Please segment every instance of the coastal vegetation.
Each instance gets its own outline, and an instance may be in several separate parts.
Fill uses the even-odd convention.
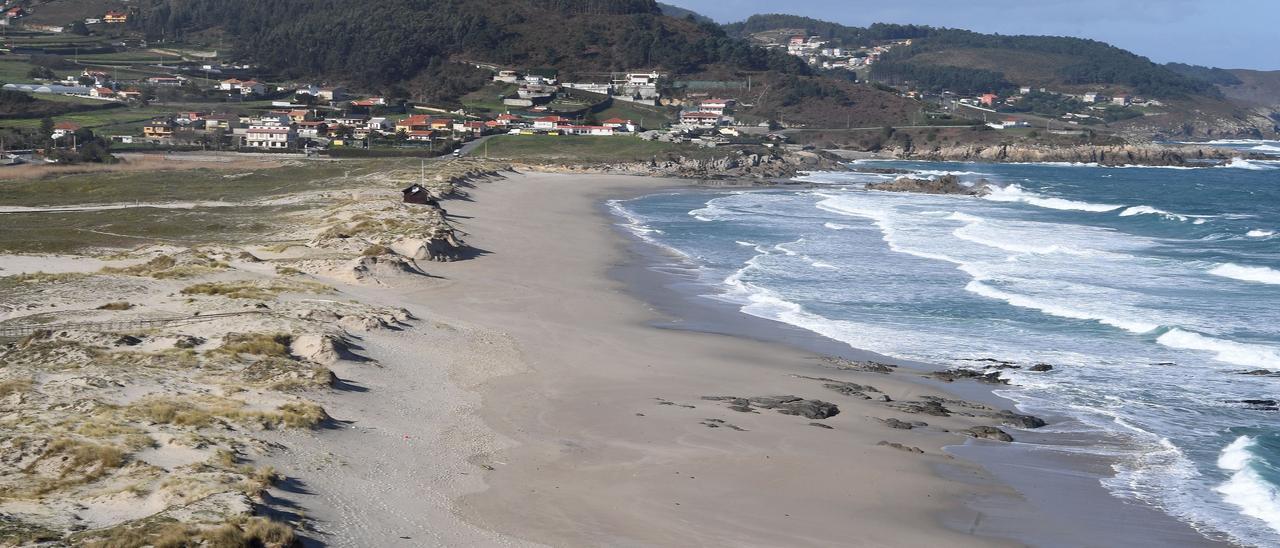
[[[718,153],[713,149],[705,149],[695,145],[645,140],[634,138],[595,139],[563,136],[537,135],[505,135],[493,137],[487,142],[488,154],[491,158],[507,160],[534,161],[632,162],[686,155],[713,156]]]

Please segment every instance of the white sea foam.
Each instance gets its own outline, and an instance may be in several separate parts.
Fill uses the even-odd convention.
[[[830,222],[825,222],[823,226],[828,229],[835,230],[846,230],[859,228],[853,226]]]
[[[1252,452],[1257,442],[1249,436],[1240,436],[1222,450],[1217,462],[1218,468],[1231,473],[1229,479],[1213,489],[1222,495],[1225,501],[1240,508],[1241,513],[1265,522],[1272,529],[1280,533],[1280,494],[1276,486],[1266,481],[1255,468],[1257,456]]]
[[[1217,276],[1252,282],[1275,285],[1280,285],[1280,271],[1265,267],[1244,266],[1231,263],[1224,263],[1209,271],[1209,273]]]
[[[1228,163],[1217,167],[1226,168],[1233,168],[1259,171],[1264,170],[1272,170],[1280,168],[1280,166],[1271,161],[1261,160],[1249,160],[1241,158],[1234,158]]]
[[[1260,345],[1220,339],[1180,329],[1174,328],[1159,336],[1156,342],[1167,347],[1185,350],[1195,350],[1213,353],[1216,360],[1236,365],[1269,369],[1280,369],[1280,354],[1276,349]]]
[[[892,251],[903,253],[923,258],[942,261],[957,264],[963,264],[963,261],[944,254],[927,252],[904,247],[898,244],[893,237],[895,233],[889,219],[889,212],[882,209],[868,209],[856,207],[841,201],[834,195],[816,204],[819,209],[843,215],[860,217],[871,219],[881,231],[883,239]]]
[[[645,223],[642,219],[625,208],[622,200],[607,200],[607,205],[613,213],[625,220],[620,226],[624,228],[642,240],[688,259],[693,258],[684,251],[661,242],[652,235],[657,234],[663,234],[660,230],[653,228]]]
[[[1106,212],[1121,208],[1123,205],[1102,204],[1076,201],[1060,198],[1044,196],[1025,190],[1015,183],[1002,188],[999,188],[983,197],[988,200],[1000,202],[1018,202],[1056,210],[1070,210],[1094,212]]]
[[[912,173],[917,176],[934,177],[940,177],[948,175],[963,176],[981,176],[986,174],[978,172],[955,170],[916,170]]]
[[[1157,215],[1167,219],[1180,221],[1184,222],[1190,220],[1189,216],[1173,213],[1146,205],[1140,205],[1127,208],[1120,213],[1119,216],[1126,217],[1140,215]]]
[[[1280,146],[1269,145],[1263,144],[1265,145],[1260,145],[1250,148],[1251,151],[1266,153],[1280,153]]]
[[[945,218],[949,220],[962,221],[960,222],[973,223],[981,222],[984,220],[979,217],[961,212],[953,212],[948,215]]]
[[[1276,233],[1271,230],[1254,229],[1247,232],[1245,236],[1252,238],[1266,238],[1274,235]]]
[[[1012,239],[1001,239],[995,234],[989,232],[983,232],[984,224],[981,219],[963,214],[959,214],[955,220],[968,220],[969,224],[955,230],[952,234],[959,239],[995,249],[1020,254],[1049,254],[1058,253],[1083,256],[1095,254],[1090,250],[1055,244],[1041,244],[1029,243],[1037,240],[1033,238],[1028,238],[1020,234],[1015,234]],[[976,221],[965,219],[966,217],[976,219]]]
[[[1278,141],[1273,141],[1254,139],[1220,139],[1203,142],[1185,141],[1178,143],[1183,144],[1198,144],[1221,145],[1258,145],[1270,143],[1275,143]]]
[[[1160,327],[1158,324],[1112,318],[1091,311],[1081,310],[1058,304],[1041,301],[1031,297],[1001,290],[991,286],[978,280],[973,280],[966,285],[965,290],[985,297],[1004,301],[1014,306],[1033,309],[1055,316],[1073,319],[1088,320],[1094,321],[1136,333],[1142,333],[1152,331]]]
[[[774,249],[783,253],[788,256],[796,256],[798,253],[786,247],[787,244],[775,244]],[[790,242],[790,244],[796,244],[801,243],[805,240],[801,239],[794,242]]]
[[[838,270],[838,267],[822,261],[814,260],[809,264],[815,268],[830,270]]]

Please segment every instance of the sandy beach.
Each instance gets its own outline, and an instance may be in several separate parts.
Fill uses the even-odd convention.
[[[224,211],[255,203],[298,203],[266,245],[145,246],[121,254],[5,255],[0,260],[9,292],[0,320],[19,327],[35,321],[108,321],[109,325],[44,330],[0,348],[12,367],[0,368],[5,425],[20,435],[0,440],[13,449],[11,494],[0,503],[22,526],[0,531],[12,539],[71,538],[161,538],[229,528],[254,539],[288,538],[273,528],[286,523],[306,545],[502,546],[778,546],[1053,545],[1127,543],[1198,544],[1201,537],[1161,515],[1110,498],[1072,464],[1035,461],[1005,450],[1007,437],[1036,440],[1030,421],[980,384],[923,378],[936,367],[892,362],[795,328],[738,314],[731,306],[694,305],[648,269],[665,252],[624,235],[604,204],[610,199],[690,187],[690,181],[620,175],[540,173],[465,163],[444,168],[463,177],[434,181],[448,212],[400,203],[397,179],[413,179],[417,170],[370,167],[331,180],[331,190],[190,207]],[[61,215],[70,209],[124,215],[157,204],[122,203],[24,206],[25,215]],[[207,319],[129,327],[119,321],[201,315]],[[1106,536],[1073,534],[1081,518],[1108,524]],[[1001,462],[995,475],[974,462]],[[955,458],[958,443],[972,459]]]
[[[478,259],[437,265],[431,271],[441,279],[394,291],[396,300],[420,317],[449,324],[446,335],[422,327],[370,343],[368,352],[386,368],[350,375],[371,391],[339,394],[325,405],[341,420],[353,420],[351,429],[313,436],[347,466],[334,478],[326,468],[299,471],[301,482],[325,482],[324,495],[285,495],[321,521],[372,504],[400,512],[362,511],[355,531],[340,519],[327,542],[356,545],[392,541],[404,535],[419,543],[428,530],[441,545],[523,540],[552,545],[920,545],[991,545],[996,542],[944,528],[940,513],[962,511],[961,498],[1001,489],[983,485],[981,472],[942,453],[941,447],[963,439],[945,432],[992,421],[973,417],[926,417],[929,425],[908,430],[887,427],[880,419],[919,420],[880,401],[846,396],[823,387],[828,382],[869,384],[895,402],[919,401],[922,395],[948,395],[885,374],[842,371],[801,350],[741,338],[653,327],[663,317],[630,295],[607,273],[625,259],[622,240],[601,209],[604,198],[683,185],[678,181],[620,176],[529,174],[478,184],[467,201],[447,204],[452,218],[482,255]],[[840,414],[818,421],[762,409],[740,413],[704,396],[753,396],[791,395],[836,403]],[[469,524],[507,536],[500,538],[456,523],[455,534],[431,517],[447,508],[435,496],[442,483],[461,495],[453,509]],[[944,481],[931,471],[941,463],[972,474],[975,482]],[[295,465],[305,465],[317,452],[294,443]],[[476,410],[494,433],[466,416]],[[389,297],[380,289],[364,297],[376,301]],[[441,404],[453,397],[465,401],[460,407]],[[378,349],[385,345],[397,355],[391,358]],[[877,444],[901,443],[905,450]],[[375,426],[378,432],[350,433]]]

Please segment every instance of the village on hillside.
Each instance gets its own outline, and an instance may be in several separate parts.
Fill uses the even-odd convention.
[[[806,126],[747,114],[753,100],[750,82],[681,82],[658,70],[638,67],[624,72],[578,75],[564,82],[555,68],[474,65],[491,73],[491,83],[461,98],[461,106],[431,104],[367,93],[372,87],[358,83],[278,81],[256,66],[226,58],[221,52],[152,46],[123,30],[134,12],[114,9],[61,26],[33,23],[25,7],[3,7],[4,44],[0,54],[0,92],[35,97],[38,115],[13,119],[11,128],[38,132],[49,147],[0,143],[5,165],[36,161],[74,161],[88,145],[115,151],[204,150],[351,155],[444,155],[474,140],[495,134],[640,139],[713,146],[741,144],[774,146],[787,138],[777,130]],[[980,125],[999,130],[1039,127],[1062,133],[1085,133],[1079,128],[1143,115],[1162,105],[1157,101],[1120,94],[1108,97],[1098,92],[1074,94],[1024,86],[1019,93],[1000,96],[993,93],[967,96],[944,90],[922,91],[909,85],[877,86],[917,102],[931,124]],[[888,41],[863,48],[844,49],[819,37],[788,30],[754,36],[757,43],[797,56],[817,70],[853,72],[854,78],[867,80],[867,69],[895,48],[911,46],[911,39]]]

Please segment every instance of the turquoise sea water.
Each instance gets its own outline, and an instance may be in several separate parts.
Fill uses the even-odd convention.
[[[1055,365],[1050,374],[1010,371],[1013,387],[999,391],[1028,412],[1070,417],[1046,428],[1070,437],[1102,440],[1085,447],[1061,445],[1050,450],[1099,453],[1116,459],[1116,475],[1104,484],[1113,495],[1144,501],[1203,530],[1224,534],[1246,544],[1280,545],[1280,412],[1238,402],[1280,398],[1280,161],[1238,161],[1225,168],[1104,168],[1084,165],[869,162],[860,166],[906,168],[927,176],[953,172],[967,182],[984,178],[1004,188],[984,198],[863,191],[862,184],[895,176],[864,173],[815,173],[804,177],[814,188],[665,193],[611,203],[628,228],[644,239],[674,251],[698,270],[707,297],[736,303],[743,313],[788,323],[869,351],[952,366],[974,366],[984,358]]]

